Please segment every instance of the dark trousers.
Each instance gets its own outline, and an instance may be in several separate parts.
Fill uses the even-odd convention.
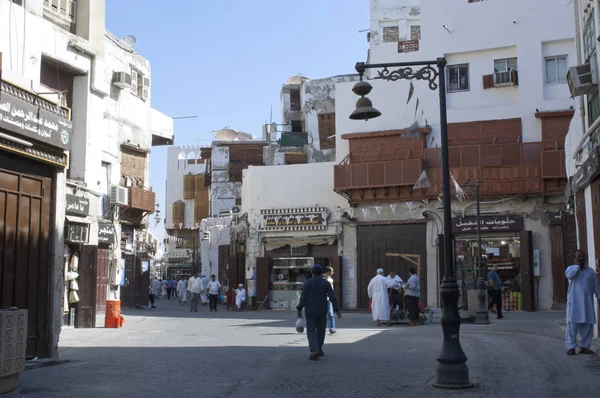
[[[403,309],[402,298],[400,294],[401,293],[395,293],[393,290],[389,297],[391,310],[394,311],[396,307],[397,305],[400,311],[404,310]]]
[[[153,294],[149,294],[149,300],[151,304],[151,306],[154,306],[155,304],[155,295]]]
[[[306,316],[307,333],[307,337],[311,353],[317,353],[322,351],[322,347],[324,343],[326,333],[327,319],[327,314],[323,314],[322,316],[318,317]]]
[[[492,310],[491,309],[495,303],[496,304],[497,314],[497,318],[501,318],[503,317],[502,312],[502,293],[500,289],[490,289],[489,292],[489,303],[488,310]]]
[[[166,289],[167,291],[167,296],[168,300],[170,300],[173,290],[173,288],[168,288]]]
[[[212,294],[210,294],[209,297],[209,302],[210,310],[212,310],[217,311],[218,295]]]
[[[415,321],[419,319],[419,305],[418,307],[419,298],[414,296],[407,295],[406,297],[405,295],[407,309],[410,315],[409,316],[410,321]]]

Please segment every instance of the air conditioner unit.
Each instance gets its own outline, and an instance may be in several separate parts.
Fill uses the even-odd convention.
[[[132,76],[129,74],[125,72],[114,72],[113,75],[113,85],[122,89],[129,88],[131,88],[132,84]]]
[[[504,87],[515,86],[517,83],[516,75],[517,77],[517,70],[510,70],[503,72],[497,72],[493,74],[494,87]]]
[[[595,89],[598,83],[598,78],[597,69],[594,63],[588,63],[569,68],[567,75],[567,80],[572,98],[578,96],[588,94]]]
[[[110,200],[111,204],[115,204],[123,206],[127,206],[128,204],[128,190],[126,187],[116,186],[112,186],[111,189]]]
[[[78,225],[74,224],[72,225],[67,225],[66,227],[65,240],[72,243],[88,243],[88,232],[89,230],[88,225]]]
[[[210,232],[202,232],[201,239],[202,240],[210,240]]]
[[[231,213],[237,214],[235,213],[240,213],[241,209],[239,208],[241,207],[235,206],[231,209]]]

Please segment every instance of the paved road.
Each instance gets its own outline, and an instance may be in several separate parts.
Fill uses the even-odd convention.
[[[600,397],[600,356],[566,356],[560,323],[564,317],[562,313],[509,314],[507,320],[489,325],[462,325],[461,340],[466,353],[474,389],[457,392],[440,391],[430,387],[437,363],[435,359],[441,344],[441,328],[438,322],[415,328],[400,326],[378,328],[373,325],[368,314],[349,313],[339,322],[340,332],[326,339],[325,358],[317,362],[309,361],[305,336],[294,331],[295,314],[287,312],[259,312],[233,313],[222,310],[211,315],[204,306],[199,313],[193,313],[173,301],[160,300],[158,309],[128,311],[124,329],[64,329],[61,335],[61,357],[70,363],[29,370],[23,373],[17,390],[6,398],[25,397],[63,398],[68,397],[266,397],[384,397],[396,394],[413,397],[563,397],[567,396]]]

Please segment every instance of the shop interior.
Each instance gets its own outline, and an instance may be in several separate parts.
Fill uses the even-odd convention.
[[[482,236],[482,260],[485,271],[484,279],[487,283],[487,273],[495,266],[499,267],[497,271],[503,285],[503,311],[520,310],[522,306],[520,272],[520,240],[518,235],[503,234],[501,235],[488,235]],[[478,241],[477,236],[462,236],[455,241],[456,259],[456,276],[459,285],[461,296],[459,300],[459,307],[468,309],[468,290],[477,290],[477,280],[479,276],[478,261]]]

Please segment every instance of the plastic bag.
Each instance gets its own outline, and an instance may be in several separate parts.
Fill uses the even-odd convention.
[[[299,333],[303,333],[306,326],[305,320],[303,317],[299,317],[296,323],[296,331]]]

